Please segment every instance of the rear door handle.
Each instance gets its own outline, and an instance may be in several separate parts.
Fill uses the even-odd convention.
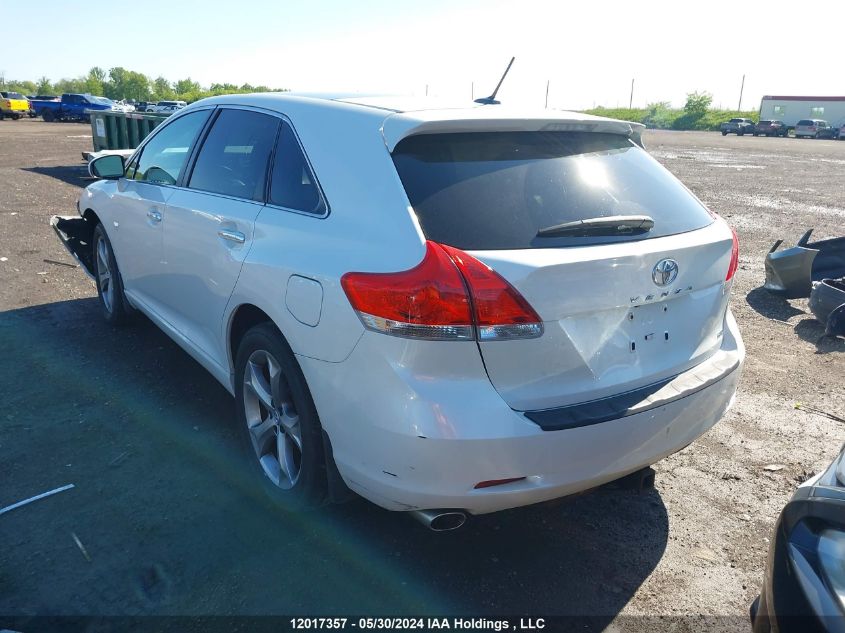
[[[245,235],[238,231],[228,230],[222,229],[218,231],[218,236],[223,239],[226,240],[241,244],[245,243]]]
[[[147,211],[147,216],[151,221],[156,223],[161,222],[162,218],[161,212],[155,209],[151,209]]]

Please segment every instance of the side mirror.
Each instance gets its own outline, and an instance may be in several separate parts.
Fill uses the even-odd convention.
[[[113,180],[123,177],[125,170],[124,158],[119,155],[107,155],[96,158],[89,165],[89,171],[92,176],[98,178]]]

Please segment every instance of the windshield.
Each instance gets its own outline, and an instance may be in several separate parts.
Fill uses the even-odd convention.
[[[467,250],[542,248],[628,241],[675,234],[708,226],[714,219],[698,200],[658,162],[623,135],[588,132],[489,132],[419,135],[406,138],[397,145],[392,158],[426,237]],[[613,216],[648,216],[655,224],[647,234],[538,236],[540,230],[569,222]]]
[[[87,98],[89,102],[98,104],[103,105],[111,105],[114,103],[109,99],[104,97],[94,96],[88,96]]]

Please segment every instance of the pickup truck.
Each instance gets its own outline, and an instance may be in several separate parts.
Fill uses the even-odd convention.
[[[753,133],[755,128],[755,124],[753,120],[749,118],[733,118],[721,124],[720,129],[723,136],[727,135],[729,133],[734,133],[740,136],[744,135],[746,133]]]
[[[90,116],[84,112],[87,110],[116,110],[115,104],[110,100],[103,97],[99,97],[88,94],[78,94],[64,93],[59,100],[33,100],[32,105],[37,115],[41,116],[45,122],[60,121],[88,121]]]
[[[24,96],[19,93],[15,92],[0,91],[0,121],[7,116],[15,120],[19,119],[29,113],[30,106],[28,101]]]

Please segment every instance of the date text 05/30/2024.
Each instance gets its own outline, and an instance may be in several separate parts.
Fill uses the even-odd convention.
[[[333,617],[296,617],[290,619],[291,629],[296,630],[337,630],[352,629],[375,630],[451,630],[474,631],[541,630],[545,628],[545,618],[520,618],[516,621],[481,618],[443,617],[367,617],[355,618]]]

